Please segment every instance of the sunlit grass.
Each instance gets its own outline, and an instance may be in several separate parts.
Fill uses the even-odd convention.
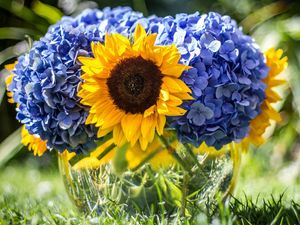
[[[1,169],[0,176],[0,224],[105,224],[195,224],[286,224],[300,224],[300,206],[297,202],[300,188],[299,181],[294,180],[292,185],[286,184],[278,177],[281,170],[266,170],[266,160],[263,161],[259,160],[260,154],[249,154],[249,155],[242,171],[240,181],[234,198],[226,205],[221,204],[215,212],[200,212],[196,214],[191,218],[181,218],[179,215],[175,218],[163,218],[159,215],[144,216],[140,215],[132,216],[116,208],[113,215],[103,212],[100,216],[95,213],[88,215],[82,215],[75,209],[65,193],[63,183],[59,174],[55,167],[49,167],[38,168],[35,160],[31,158],[25,162],[17,163],[11,162],[6,167]]]

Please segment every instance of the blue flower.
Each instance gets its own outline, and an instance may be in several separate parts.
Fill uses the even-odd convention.
[[[189,119],[191,124],[193,124],[197,126],[200,126],[204,124],[206,120],[210,119],[212,118],[214,114],[212,110],[201,103],[199,102],[194,102],[191,106],[191,108],[187,114],[187,119]]]
[[[86,10],[75,18],[65,17],[55,25],[51,26],[45,36],[35,43],[32,49],[26,54],[20,57],[14,71],[15,76],[9,88],[14,94],[14,101],[18,103],[17,117],[30,133],[39,135],[43,140],[47,140],[48,148],[54,148],[60,151],[67,149],[78,153],[94,146],[96,139],[96,131],[93,126],[85,124],[88,113],[88,109],[80,104],[80,100],[77,95],[77,91],[80,87],[81,66],[77,59],[78,56],[87,56],[91,55],[90,45],[92,41],[104,42],[105,33],[119,33],[127,37],[132,34],[138,22],[150,33],[157,33],[156,45],[168,45],[175,44],[181,55],[180,62],[193,67],[182,74],[181,78],[189,87],[192,91],[193,101],[184,101],[182,107],[188,111],[183,117],[168,117],[168,125],[177,130],[179,140],[186,143],[191,143],[198,146],[203,142],[218,149],[224,145],[233,141],[239,141],[248,135],[250,121],[260,113],[260,107],[265,97],[265,86],[262,81],[267,75],[268,69],[265,64],[263,55],[251,38],[243,33],[234,20],[227,16],[222,16],[216,13],[210,13],[202,15],[198,13],[190,14],[178,14],[175,18],[168,16],[163,18],[154,16],[145,19],[141,13],[137,13],[126,7],[121,7],[113,9],[107,8],[103,10]]]
[[[131,31],[138,20],[142,20],[142,14],[134,12],[129,7],[120,7],[114,9],[106,8],[102,11],[98,10],[86,10],[75,18],[65,17],[55,25],[51,26],[45,36],[35,43],[29,53],[19,57],[18,63],[13,71],[15,75],[12,83],[9,88],[14,94],[14,101],[18,103],[17,114],[17,118],[21,123],[25,124],[29,133],[39,135],[43,140],[47,140],[47,147],[50,149],[54,148],[60,151],[67,150],[79,153],[91,148],[95,147],[96,135],[96,130],[93,126],[85,124],[86,118],[88,114],[88,109],[80,104],[80,100],[77,96],[77,91],[80,84],[81,66],[77,59],[78,55],[91,55],[90,45],[92,41],[99,41],[103,42],[106,32],[117,32],[127,36],[131,34]]]
[[[241,29],[237,27],[237,23],[228,16],[222,16],[217,13],[212,12],[202,15],[195,13],[190,15],[186,14],[178,14],[175,18],[169,17],[153,19],[149,26],[150,32],[158,32],[158,37],[157,44],[162,45],[175,44],[181,53],[181,62],[192,67],[180,77],[191,88],[194,101],[185,101],[182,105],[188,112],[182,117],[168,118],[169,126],[177,130],[179,140],[187,143],[191,143],[198,147],[203,141],[208,145],[219,149],[224,145],[233,141],[238,142],[248,135],[249,129],[249,122],[260,113],[260,106],[265,98],[265,86],[262,81],[267,75],[268,69],[264,61],[264,56],[258,48],[253,39],[243,33]]]

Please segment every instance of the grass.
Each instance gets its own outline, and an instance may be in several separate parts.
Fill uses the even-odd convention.
[[[103,212],[100,216],[95,213],[88,215],[83,215],[76,211],[69,199],[64,191],[64,187],[60,176],[54,166],[48,166],[38,169],[37,160],[30,158],[24,162],[10,162],[6,167],[1,169],[0,176],[0,219],[0,225],[13,224],[101,224],[107,225],[116,224],[143,224],[147,225],[156,224],[182,224],[186,225],[193,224],[212,224],[216,225],[235,224],[251,225],[258,224],[285,224],[300,224],[300,214],[299,195],[300,185],[297,178],[292,186],[285,185],[285,180],[278,179],[279,170],[272,173],[268,170],[264,170],[264,165],[258,160],[259,156],[249,156],[244,166],[241,176],[240,182],[234,197],[233,196],[228,204],[220,204],[214,212],[198,212],[191,218],[181,218],[179,215],[175,218],[166,218],[162,215],[159,216],[155,215],[145,216],[141,215],[131,216],[125,212],[116,210],[113,215]]]

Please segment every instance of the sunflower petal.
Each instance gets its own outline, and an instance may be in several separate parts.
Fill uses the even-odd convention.
[[[113,138],[116,145],[120,147],[121,146],[122,146],[126,143],[126,139],[123,132],[121,125],[116,125],[113,130]]]
[[[182,64],[176,64],[178,65],[171,65],[173,66],[167,65],[163,65],[161,69],[161,72],[165,75],[172,76],[170,77],[175,77],[177,78],[181,76],[183,72],[184,71],[190,68],[192,68]]]
[[[141,128],[141,133],[143,138],[144,136],[144,138],[148,137],[151,131],[152,128],[153,130],[153,126],[155,123],[155,119],[153,115],[146,117],[142,119]]]
[[[169,77],[165,76],[164,78],[163,76],[163,81],[164,83],[167,87],[170,92],[190,92],[191,94],[191,90],[188,87],[182,80],[176,79]]]
[[[158,117],[157,121],[156,130],[159,135],[162,135],[163,133],[164,128],[165,126],[166,120],[166,116],[162,115],[159,114]]]
[[[135,29],[134,36],[134,42],[138,41],[141,37],[142,38],[146,37],[146,32],[144,28],[143,28],[141,24],[138,24]]]
[[[132,139],[137,131],[139,130],[141,124],[142,118],[142,114],[127,114],[122,118],[121,123],[122,129],[127,140],[130,142],[132,141]]]
[[[102,129],[105,129],[109,127],[112,127],[120,123],[123,117],[124,115],[125,117],[125,113],[117,109],[116,109],[114,110],[113,110],[108,114],[107,115],[104,119],[104,122],[102,126]]]

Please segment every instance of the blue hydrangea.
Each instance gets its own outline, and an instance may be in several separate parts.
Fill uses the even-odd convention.
[[[47,147],[50,149],[54,148],[60,151],[67,149],[78,153],[93,147],[96,139],[96,131],[94,127],[90,125],[85,125],[85,121],[88,114],[88,109],[82,106],[79,99],[76,94],[80,84],[81,66],[77,60],[77,56],[82,55],[90,55],[90,47],[91,41],[103,41],[106,32],[117,32],[128,36],[132,31],[133,27],[139,19],[143,22],[143,17],[141,13],[133,12],[129,7],[121,7],[113,9],[107,8],[102,11],[98,10],[86,10],[75,18],[65,17],[55,25],[51,26],[45,36],[35,43],[30,51],[26,54],[19,57],[18,63],[13,71],[15,75],[12,83],[9,88],[14,94],[14,101],[18,103],[17,114],[17,118],[21,123],[25,124],[29,133],[39,135],[43,140],[47,140]]]
[[[76,59],[80,55],[90,55],[90,41],[98,41],[103,42],[106,33],[119,33],[128,37],[132,35],[137,23],[142,24],[149,33],[158,33],[156,44],[161,45],[175,44],[181,54],[181,63],[194,67],[182,75],[182,80],[191,88],[194,100],[184,102],[182,106],[188,111],[184,116],[176,118],[168,118],[169,126],[176,129],[180,140],[187,143],[193,143],[196,147],[203,142],[218,149],[232,141],[238,141],[247,136],[249,129],[249,122],[260,113],[260,106],[265,97],[262,79],[266,77],[268,70],[264,62],[264,58],[253,40],[241,31],[230,17],[212,13],[201,15],[197,13],[189,15],[185,14],[179,14],[174,18],[170,16],[162,18],[154,16],[145,19],[141,13],[134,12],[129,8],[120,7],[113,9],[107,8],[102,11],[98,10],[87,10],[75,18],[65,17],[55,25],[51,26],[45,36],[36,42],[28,54],[20,57],[14,71],[15,75],[13,82],[9,89],[14,92],[14,100],[18,103],[17,118],[24,124],[31,134],[37,134],[44,140],[48,140],[48,148],[55,148],[62,152],[65,148],[71,151],[80,152],[93,146],[96,139],[96,132],[94,126],[84,124],[89,110],[82,106],[76,94],[81,81],[80,77],[81,73],[80,64]]]
[[[268,70],[262,54],[251,37],[244,34],[240,28],[238,28],[236,22],[228,16],[222,16],[217,13],[212,12],[207,14],[201,15],[197,13],[189,15],[185,14],[179,14],[174,18],[169,16],[164,18],[152,18],[148,28],[150,32],[158,33],[158,39],[156,43],[160,45],[164,45],[175,44],[181,53],[181,62],[194,67],[182,75],[182,79],[191,89],[194,100],[185,102],[181,105],[188,111],[184,116],[175,118],[169,118],[169,126],[176,128],[180,141],[187,143],[192,143],[198,147],[203,141],[208,145],[219,149],[224,145],[233,141],[237,142],[246,137],[249,131],[249,122],[260,113],[260,106],[265,98],[265,86],[261,79],[266,77]]]

